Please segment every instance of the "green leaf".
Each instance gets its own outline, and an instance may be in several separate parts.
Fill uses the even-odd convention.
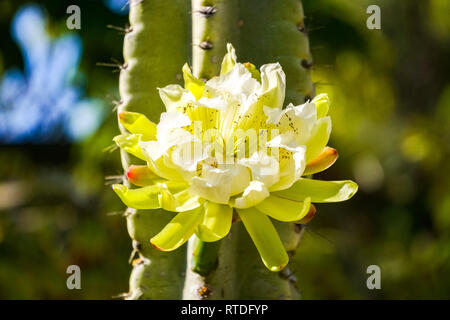
[[[144,115],[140,113],[130,112],[124,112],[119,113],[119,119],[121,123],[130,133],[135,134],[142,134],[141,138],[145,141],[152,140],[156,140],[156,135],[157,129],[156,124],[151,121]]]
[[[269,218],[264,214],[254,208],[247,209],[239,209],[237,210],[243,223],[254,243],[260,255],[263,262],[268,269],[275,272],[283,269],[289,261],[289,258],[276,230]]]
[[[303,201],[295,201],[278,197],[274,195],[270,196],[254,207],[257,208],[256,209],[269,216],[277,220],[287,222],[295,221],[300,220],[308,214],[311,202],[310,198],[307,198]]]
[[[151,239],[152,245],[159,250],[164,251],[171,251],[176,249],[185,243],[194,233],[198,225],[201,221],[203,217],[203,206],[198,208],[190,211],[182,212],[178,214],[165,226],[163,230]]]
[[[280,197],[297,201],[303,201],[310,197],[312,202],[315,203],[338,202],[350,199],[358,190],[358,185],[354,182],[349,180],[339,181],[325,181],[301,178],[289,188],[285,190],[274,192],[273,194]]]
[[[193,75],[187,63],[182,67],[184,81],[185,85],[185,89],[187,89],[194,95],[197,100],[201,98],[203,93],[203,91],[205,84],[203,81],[194,76]]]
[[[140,149],[139,142],[142,136],[139,134],[123,134],[117,136],[113,138],[113,140],[120,148],[142,160],[146,160],[141,148]]]
[[[211,242],[219,240],[226,236],[229,232],[231,227],[232,216],[233,212],[231,207],[227,205],[218,204],[211,202],[205,202],[205,212],[204,217],[202,223],[198,227],[196,234],[201,240],[207,242]]]

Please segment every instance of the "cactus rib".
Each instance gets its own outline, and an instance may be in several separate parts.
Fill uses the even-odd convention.
[[[163,105],[160,99],[156,88],[163,85],[181,81],[180,67],[190,55],[190,20],[186,13],[189,9],[189,4],[183,0],[168,1],[164,0],[130,0],[130,27],[125,37],[123,52],[125,62],[120,75],[120,88],[121,102],[118,107],[118,112],[129,111],[145,113],[152,121],[157,121],[163,109]],[[162,253],[153,248],[149,241],[170,219],[170,213],[163,213],[128,210],[127,223],[129,234],[134,241],[140,244],[138,250],[139,257],[133,264],[133,269],[130,281],[129,299],[181,299],[185,255],[185,251],[181,250],[170,253]],[[122,152],[121,156],[123,168],[126,172],[130,164],[128,157]],[[119,124],[121,132],[125,132],[124,128]]]

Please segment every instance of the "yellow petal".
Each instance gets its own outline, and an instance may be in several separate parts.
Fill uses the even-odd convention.
[[[270,196],[254,207],[257,208],[256,209],[269,216],[277,220],[282,221],[288,222],[301,220],[303,218],[308,214],[311,202],[310,198],[307,198],[303,201],[295,201],[278,197],[274,195]]]
[[[231,71],[234,67],[235,66],[237,57],[236,56],[235,50],[231,43],[227,43],[227,53],[224,57],[222,62],[221,67],[220,75],[223,75]]]
[[[187,89],[194,95],[197,100],[202,96],[205,83],[201,80],[194,76],[193,75],[187,63],[182,67],[184,81],[185,83],[185,89]]]
[[[226,236],[230,231],[233,212],[232,208],[227,205],[223,205],[210,202],[205,202],[205,212],[204,217],[202,223],[198,226],[197,235],[201,240],[207,242],[211,242],[219,240]]]
[[[325,117],[318,120],[315,125],[313,129],[312,134],[310,138],[306,144],[307,149],[306,150],[306,159],[307,163],[317,157],[321,153],[328,143],[331,132],[331,121],[330,117]]]
[[[139,144],[139,143],[141,139],[141,135],[139,134],[123,134],[117,136],[113,138],[113,140],[120,148],[133,155],[140,159],[144,160],[146,159],[142,150]]]
[[[191,211],[182,212],[178,214],[165,226],[163,230],[151,239],[152,245],[159,250],[164,251],[171,251],[176,249],[185,243],[194,233],[203,216],[203,207],[200,207]]]
[[[144,115],[139,113],[131,112],[120,112],[119,115],[119,119],[121,123],[130,133],[135,134],[141,134],[142,140],[156,140],[156,124],[151,121]]]
[[[304,172],[303,175],[308,175],[320,172],[325,170],[332,166],[334,164],[338,157],[338,153],[336,149],[328,147],[325,147],[322,151],[316,158],[309,162],[307,164]]]
[[[358,185],[354,182],[349,180],[339,181],[325,181],[301,178],[289,188],[281,191],[274,192],[273,194],[280,197],[297,201],[303,201],[309,197],[311,198],[311,202],[316,203],[338,202],[350,199],[358,190]]]
[[[283,269],[289,263],[289,258],[276,230],[269,218],[264,214],[254,208],[247,209],[238,209],[239,215],[245,227],[253,241],[260,255],[263,262],[268,269],[275,272]]]
[[[328,95],[324,93],[317,95],[311,102],[315,104],[316,105],[317,115],[317,119],[324,117],[328,114],[329,108],[329,104],[330,104]]]

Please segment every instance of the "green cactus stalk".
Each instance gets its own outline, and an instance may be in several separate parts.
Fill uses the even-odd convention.
[[[297,0],[276,1],[268,0],[248,0],[240,2],[240,41],[239,54],[244,61],[252,61],[256,66],[269,62],[279,62],[286,74],[286,101],[296,104],[300,104],[314,96],[314,87],[311,77],[311,67],[312,61],[309,44],[304,25],[304,15],[301,1]],[[258,263],[258,258],[247,235],[245,230],[241,227],[239,231],[240,238],[244,238],[242,245],[239,250],[240,273],[238,283],[244,282],[239,294],[240,299],[299,299],[299,293],[295,285],[295,278],[290,275],[289,266],[280,273],[269,272],[265,267]],[[274,222],[288,253],[293,256],[299,243],[303,230],[301,226],[290,223],[282,223]]]
[[[222,60],[222,58],[226,52],[226,44],[231,43],[235,44],[238,40],[239,34],[237,27],[238,21],[238,0],[191,0],[192,8],[192,63],[194,75],[202,79],[209,79],[219,74]]]
[[[311,67],[312,61],[307,36],[304,29],[304,16],[300,0],[194,0],[190,3],[186,0],[130,0],[130,32],[125,36],[124,51],[125,62],[120,77],[121,104],[118,109],[119,113],[126,111],[142,112],[157,123],[163,107],[156,88],[181,81],[180,67],[187,61],[192,61],[194,75],[206,81],[220,73],[221,61],[227,50],[227,43],[233,43],[242,61],[251,61],[257,66],[270,62],[279,62],[286,73],[286,101],[299,104],[314,96],[314,88],[311,78]],[[187,251],[181,248],[171,252],[161,252],[152,247],[149,240],[169,222],[173,215],[160,209],[159,213],[127,209],[127,226],[139,258],[134,260],[128,299],[298,299],[300,295],[295,285],[295,280],[287,268],[280,272],[271,272],[262,263],[257,251],[242,223],[238,221],[234,223],[229,234],[219,242],[203,242],[194,235],[188,242]],[[288,253],[292,255],[296,250],[303,230],[300,224],[273,222]],[[122,150],[122,161],[125,172],[133,160]],[[122,133],[127,132],[119,123]],[[129,185],[126,178],[124,184]]]
[[[129,17],[130,21],[129,31],[125,36],[123,53],[124,57],[124,64],[121,71],[119,88],[121,97],[121,102],[118,107],[118,112],[128,111],[145,113],[151,120],[157,121],[164,108],[157,91],[157,87],[170,83],[181,82],[182,78],[180,68],[190,55],[190,18],[188,14],[190,6],[186,0],[131,0]],[[129,299],[178,299],[182,298],[183,276],[185,265],[185,251],[181,250],[168,253],[164,253],[154,249],[148,240],[168,223],[173,215],[167,212],[149,215],[148,212],[128,209],[126,216],[128,230],[139,256],[135,261],[130,281]],[[123,167],[126,173],[131,160],[125,152],[121,150],[121,156]],[[121,132],[125,132],[125,128],[119,123]],[[128,180],[123,182],[128,185]]]
[[[208,80],[220,73],[222,58],[225,54],[227,43],[238,43],[238,0],[192,0],[192,37],[193,41],[192,58],[194,75],[204,80]],[[185,284],[183,294],[183,299],[235,299],[235,290],[234,285],[235,271],[234,267],[235,249],[232,240],[228,240],[229,243],[207,243],[200,240],[195,235],[188,241],[187,266]]]

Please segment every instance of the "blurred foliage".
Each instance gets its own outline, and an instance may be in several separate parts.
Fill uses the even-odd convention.
[[[94,133],[101,121],[103,108],[101,100],[84,99],[82,87],[76,84],[76,78],[80,78],[81,74],[77,71],[82,49],[81,39],[75,34],[66,33],[56,38],[50,37],[46,29],[47,19],[39,5],[34,4],[21,7],[15,15],[12,22],[11,33],[14,40],[20,48],[24,61],[24,72],[14,67],[6,71],[0,81],[0,143],[54,143],[60,141],[81,140]]]
[[[66,29],[66,8],[73,2],[38,1],[49,17],[48,28],[52,34],[75,33],[81,37],[84,48],[80,63],[82,71],[85,75],[85,90],[88,97],[104,100],[109,109],[105,113],[105,120],[96,133],[82,142],[73,144],[33,145],[0,145],[0,159],[4,164],[0,169],[0,298],[7,299],[94,299],[107,299],[128,290],[130,243],[122,215],[123,209],[120,203],[105,184],[105,177],[121,173],[118,153],[101,152],[112,144],[111,137],[118,133],[113,101],[119,98],[117,87],[118,73],[112,73],[116,69],[96,66],[100,62],[111,63],[122,58],[123,34],[106,26],[113,25],[124,27],[128,21],[126,16],[114,14],[105,7],[102,1],[85,1],[75,2],[82,8],[82,29],[70,31]],[[9,35],[10,26],[13,16],[27,1],[0,1],[0,27],[4,36],[1,52],[2,71],[15,67],[24,68],[19,49]],[[82,290],[68,290],[66,286],[66,267],[75,263],[81,267]]]
[[[318,176],[324,179],[354,178],[360,184],[360,191],[353,200],[337,205],[318,205],[318,215],[308,226],[291,268],[296,274],[304,299],[342,299],[357,298],[410,299],[450,298],[450,180],[445,173],[450,171],[450,82],[450,16],[449,2],[445,0],[420,1],[358,0],[317,0],[304,2],[314,60],[314,76],[318,93],[329,92],[332,102],[333,131],[331,145],[339,150],[341,157],[333,167]],[[123,207],[105,184],[105,176],[120,174],[119,154],[100,151],[111,145],[111,138],[118,132],[115,116],[111,111],[98,131],[84,142],[70,145],[28,146],[0,146],[0,191],[0,298],[62,298],[106,298],[127,291],[130,266],[127,262],[131,247],[124,220],[120,215]],[[121,61],[122,35],[116,30],[107,29],[107,25],[126,26],[127,17],[108,10],[102,1],[75,1],[82,8],[82,29],[76,32],[81,36],[84,48],[80,69],[86,76],[86,95],[109,102],[118,98],[117,77],[112,70],[96,66],[96,62],[111,62],[111,57]],[[0,1],[0,27],[4,36],[0,57],[0,72],[22,64],[19,50],[8,35],[12,16],[25,1]],[[38,1],[49,12],[51,30],[56,34],[65,28],[67,2]],[[65,270],[70,263],[80,265],[82,274],[82,290],[67,290]],[[366,268],[373,264],[381,266],[382,290],[368,290]],[[368,30],[366,9],[369,4],[380,5],[382,30]],[[117,216],[107,214],[119,210]]]
[[[310,37],[315,65],[314,75],[318,92],[328,92],[332,101],[331,114],[333,121],[332,145],[340,151],[341,157],[332,169],[323,175],[327,179],[352,175],[361,187],[357,196],[337,209],[319,205],[317,218],[310,224],[296,256],[295,271],[305,298],[366,298],[409,299],[448,298],[450,294],[450,180],[445,175],[450,166],[447,160],[450,155],[450,82],[448,75],[450,68],[450,22],[448,1],[353,1],[322,0],[305,2],[305,12],[309,13]],[[372,264],[381,266],[382,289],[370,291],[366,287],[366,268]],[[369,4],[380,5],[382,30],[369,30],[364,26],[367,18],[366,9]]]

